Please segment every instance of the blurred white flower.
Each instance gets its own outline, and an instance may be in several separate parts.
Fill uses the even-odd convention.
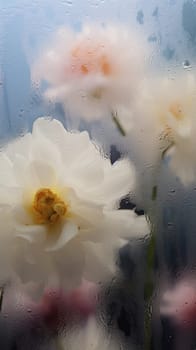
[[[150,165],[152,165],[161,160],[162,155],[169,155],[169,165],[174,172],[180,179],[183,184],[188,184],[194,180],[196,175],[196,159],[195,154],[196,140],[195,136],[196,132],[196,83],[195,76],[189,72],[179,73],[172,79],[166,78],[149,79],[144,82],[135,112],[133,115],[133,129],[130,134],[132,138],[132,143],[137,142],[137,149],[138,155],[141,154],[142,160]]]
[[[50,100],[62,103],[67,111],[77,116],[86,118],[90,120],[108,116],[113,112],[121,113],[123,108],[123,114],[127,114],[138,89],[138,85],[141,79],[144,66],[144,55],[148,54],[144,51],[144,44],[138,36],[127,28],[121,25],[108,25],[104,26],[92,24],[94,25],[83,25],[81,32],[73,32],[66,28],[62,28],[57,32],[51,45],[43,52],[32,70],[32,77],[33,81],[39,81],[44,80],[48,82],[50,86],[45,93],[46,98]]]
[[[64,350],[76,350],[80,349],[89,350],[113,350],[122,349],[122,342],[115,338],[108,334],[107,330],[100,326],[94,318],[90,318],[84,327],[76,328],[74,330],[67,333],[64,339],[62,339],[62,344],[61,348]]]
[[[34,123],[32,132],[10,143],[0,154],[0,219],[2,224],[0,233],[1,247],[0,253],[1,261],[1,277],[7,266],[13,269],[24,279],[30,280],[47,281],[60,275],[61,282],[71,286],[79,283],[82,277],[95,281],[101,281],[115,271],[115,251],[121,244],[121,238],[127,239],[133,235],[142,235],[148,233],[147,225],[144,218],[137,218],[134,212],[117,210],[119,205],[119,200],[134,188],[134,169],[128,160],[123,159],[112,165],[109,159],[104,158],[97,146],[91,142],[87,133],[68,133],[59,121],[39,118]]]
[[[162,301],[160,310],[162,315],[170,316],[176,323],[184,328],[192,328],[196,329],[196,280],[188,278],[180,281],[171,289],[168,290],[164,293]]]

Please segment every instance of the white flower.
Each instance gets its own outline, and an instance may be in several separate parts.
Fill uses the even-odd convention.
[[[62,339],[62,349],[65,350],[79,350],[77,349],[86,350],[118,350],[122,349],[122,344],[120,341],[108,334],[106,330],[98,324],[94,318],[90,318],[84,327],[78,328],[74,328],[74,330],[67,333],[64,339]]]
[[[60,102],[64,105],[65,110],[75,115],[89,119],[96,119],[100,117],[105,117],[113,112],[124,110],[123,113],[127,113],[126,108],[129,108],[138,88],[144,65],[144,46],[140,39],[126,27],[116,25],[84,25],[81,31],[75,33],[65,28],[61,28],[56,34],[50,47],[45,50],[38,61],[33,68],[32,77],[34,81],[46,80],[50,86],[45,92],[45,96],[50,100]]]
[[[14,270],[24,279],[30,280],[47,281],[60,274],[61,281],[71,286],[79,283],[82,277],[96,281],[101,281],[114,271],[115,250],[122,244],[120,238],[127,239],[133,235],[142,235],[147,233],[148,229],[144,218],[140,219],[131,211],[118,211],[119,200],[133,188],[134,182],[134,169],[127,159],[123,159],[111,165],[110,160],[101,155],[100,150],[91,142],[87,133],[68,133],[59,121],[40,118],[34,123],[32,132],[10,143],[0,154],[0,212],[1,228],[0,235],[1,249],[0,253],[1,261],[0,277],[8,266]]]
[[[196,80],[193,74],[185,72],[184,74],[180,73],[176,75],[173,79],[165,78],[149,79],[145,81],[141,94],[138,98],[138,104],[135,110],[132,135],[130,132],[130,138],[133,134],[138,146],[137,151],[142,154],[143,160],[150,165],[157,161],[160,161],[162,155],[169,156],[169,165],[174,172],[180,179],[183,184],[188,184],[196,179],[196,158],[195,154],[196,140],[195,136],[196,132]]]

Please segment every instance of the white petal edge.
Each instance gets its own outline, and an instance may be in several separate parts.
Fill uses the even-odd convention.
[[[76,224],[70,221],[67,221],[64,226],[60,235],[59,239],[54,244],[50,246],[45,249],[46,252],[52,252],[56,251],[60,249],[65,245],[73,238],[78,234],[78,228]]]
[[[22,238],[29,242],[30,243],[42,243],[46,238],[46,230],[44,226],[38,225],[21,225],[17,224],[15,228],[16,232],[15,233],[15,237]]]

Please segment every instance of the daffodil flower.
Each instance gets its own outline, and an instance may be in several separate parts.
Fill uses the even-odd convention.
[[[144,218],[139,218],[130,210],[118,210],[120,199],[128,193],[133,190],[135,180],[134,169],[131,163],[126,159],[120,160],[112,165],[109,159],[105,158],[98,146],[90,140],[87,132],[77,133],[68,133],[59,121],[40,118],[34,122],[32,133],[28,133],[7,145],[0,154],[0,212],[2,225],[1,230],[1,258],[2,273],[10,275],[7,270],[13,271],[26,281],[35,279],[39,282],[47,282],[58,277],[59,284],[64,283],[67,287],[77,285],[83,277],[96,282],[101,281],[115,272],[115,255],[122,243],[122,239],[128,239],[132,236],[142,235],[148,232],[147,224]]]

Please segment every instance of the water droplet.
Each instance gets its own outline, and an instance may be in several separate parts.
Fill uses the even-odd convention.
[[[63,2],[67,5],[72,6],[73,2],[72,4],[72,0],[64,0]]]
[[[176,190],[175,192],[175,189],[172,189],[168,192],[171,194],[175,194]]]
[[[191,67],[190,61],[189,60],[185,60],[183,63],[184,70],[185,69],[190,69]]]
[[[172,227],[173,225],[173,223],[172,222],[168,222],[167,226],[168,224],[168,227]]]

